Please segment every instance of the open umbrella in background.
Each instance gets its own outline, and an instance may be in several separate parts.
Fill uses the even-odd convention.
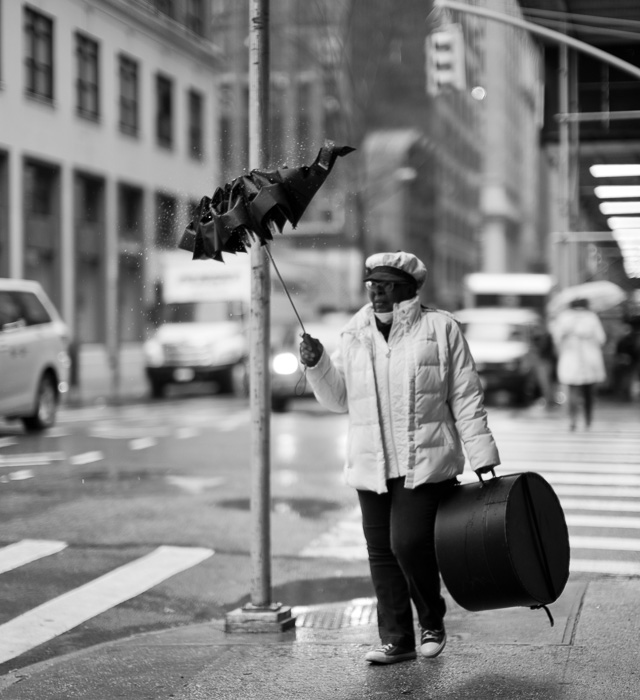
[[[571,302],[578,299],[587,299],[590,309],[597,313],[606,312],[627,300],[627,294],[621,287],[607,280],[599,280],[569,287],[562,290],[551,299],[546,307],[549,315],[554,316],[570,306]]]

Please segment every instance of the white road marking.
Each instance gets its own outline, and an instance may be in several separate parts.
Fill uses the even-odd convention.
[[[605,500],[591,499],[577,499],[560,497],[560,501],[564,510],[587,510],[600,511],[623,512],[636,512],[640,513],[640,501]]]
[[[26,480],[34,478],[34,472],[30,469],[24,469],[13,472],[9,472],[7,481],[17,481]]]
[[[554,485],[554,491],[559,497],[566,496],[592,496],[617,497],[624,499],[640,498],[640,488],[624,487],[604,487],[596,485],[586,486]]]
[[[91,452],[82,453],[69,457],[69,462],[71,465],[78,466],[100,461],[104,459],[104,454],[100,451],[89,451]]]
[[[194,566],[212,556],[214,552],[210,549],[162,546],[142,558],[120,567],[88,583],[47,602],[19,616],[0,626],[0,665],[58,636],[121,603],[139,595],[172,576]]]
[[[586,474],[550,473],[540,470],[539,473],[548,481],[552,484],[571,484],[613,486],[611,485],[621,486],[640,487],[640,475],[623,475],[602,473],[598,474]]]
[[[189,439],[197,436],[200,434],[200,430],[187,426],[176,428],[175,435],[176,439]]]
[[[65,542],[58,541],[26,539],[4,547],[0,549],[0,574],[15,569],[44,557],[54,554],[61,551],[68,546]]]
[[[63,461],[66,457],[65,453],[61,452],[43,452],[41,453],[28,453],[12,455],[0,455],[0,468],[10,468],[32,466],[43,466],[55,461]]]
[[[625,464],[618,463],[605,465],[598,463],[577,462],[573,460],[570,462],[540,462],[505,460],[505,466],[508,466],[509,471],[513,473],[528,471],[549,473],[554,474],[559,472],[566,473],[602,473],[614,475],[639,474],[640,470],[639,460],[637,458],[635,463]],[[505,467],[501,466],[496,469],[503,471]]]
[[[574,572],[591,573],[600,573],[613,575],[630,576],[636,576],[640,575],[640,563],[618,560],[574,560],[572,559],[570,563],[570,570]]]
[[[192,494],[198,494],[203,492],[208,489],[216,487],[224,483],[225,479],[221,477],[206,477],[184,476],[176,476],[170,475],[165,478],[167,482]]]
[[[572,549],[587,549],[627,551],[640,551],[640,539],[626,538],[603,537],[570,536],[570,545]]]
[[[158,440],[153,437],[143,437],[132,440],[130,440],[129,445],[130,450],[141,450],[149,448],[154,446],[158,444]]]
[[[603,528],[626,529],[640,529],[640,518],[621,516],[578,515],[564,515],[568,526],[583,527]]]
[[[0,438],[0,448],[14,445],[18,443],[17,439],[10,437],[3,437],[5,438]]]

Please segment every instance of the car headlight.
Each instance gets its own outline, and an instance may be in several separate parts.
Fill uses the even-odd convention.
[[[293,353],[285,352],[286,353],[281,353],[275,356],[272,361],[272,366],[274,373],[282,375],[290,375],[295,373],[299,367],[298,358]]]
[[[161,343],[155,340],[150,340],[144,343],[144,354],[147,366],[161,366],[164,362],[164,352]]]

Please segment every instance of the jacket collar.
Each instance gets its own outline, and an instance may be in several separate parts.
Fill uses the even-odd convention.
[[[394,305],[393,314],[393,325],[399,324],[412,325],[420,319],[421,315],[421,304],[418,296],[417,296]],[[375,318],[372,305],[368,303],[358,311],[345,328],[345,332],[351,332],[356,334],[373,325],[375,328]]]

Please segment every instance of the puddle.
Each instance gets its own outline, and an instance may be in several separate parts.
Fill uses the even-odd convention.
[[[272,512],[279,514],[289,514],[309,519],[319,519],[326,513],[342,509],[340,503],[316,499],[294,498],[273,498],[271,508]],[[250,508],[250,500],[246,498],[221,501],[216,504],[222,507],[248,511]]]

